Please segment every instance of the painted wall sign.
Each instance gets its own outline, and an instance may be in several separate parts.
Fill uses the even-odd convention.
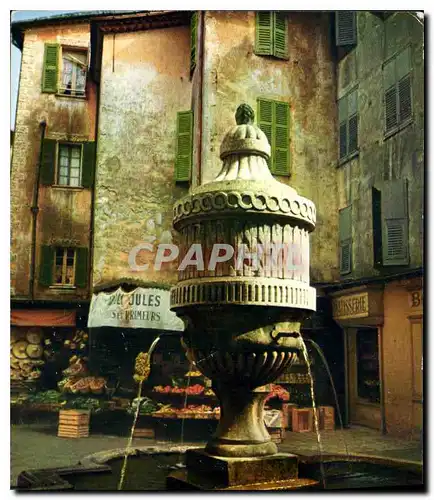
[[[423,289],[419,290],[411,291],[409,294],[410,307],[413,308],[417,308],[422,307],[423,303]]]
[[[368,292],[358,294],[354,294],[340,297],[333,299],[333,319],[343,319],[367,317],[369,314],[369,309]]]
[[[170,330],[184,331],[184,323],[170,309],[170,291],[154,288],[140,288],[140,287],[130,292],[126,292],[120,288],[113,292],[109,293],[102,292],[93,295],[89,312],[88,327],[93,328],[107,326],[123,328],[136,328]]]

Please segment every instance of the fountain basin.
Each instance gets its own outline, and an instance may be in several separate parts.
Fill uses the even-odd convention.
[[[422,491],[424,487],[422,464],[413,462],[369,456],[323,455],[324,456],[298,457],[298,474],[304,479],[289,479],[285,481],[264,482],[233,486],[229,488],[213,487],[213,491],[230,490],[249,490],[288,491],[301,488],[310,488],[332,490],[370,489]],[[60,468],[23,471],[18,478],[17,490],[48,491],[70,490],[81,491],[116,491],[120,475],[125,450],[118,449],[98,453],[85,458],[77,466]],[[173,479],[182,479],[186,474],[186,469],[181,467],[186,463],[186,447],[180,447],[164,450],[154,447],[145,447],[131,450],[124,487],[124,491],[166,491],[169,487],[171,491],[185,491],[180,482]],[[325,477],[325,487],[322,483],[321,462]],[[173,478],[167,480],[168,474]]]

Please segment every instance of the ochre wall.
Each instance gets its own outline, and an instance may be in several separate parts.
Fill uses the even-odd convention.
[[[137,264],[150,263],[147,271],[133,271],[128,262],[129,253],[136,246],[153,238],[154,245],[162,240],[175,242],[175,235],[172,231],[172,207],[175,200],[186,194],[189,187],[176,185],[174,180],[176,145],[176,126],[177,112],[190,110],[192,105],[192,94],[190,76],[190,31],[189,26],[167,28],[104,36],[101,78],[96,183],[93,285],[100,285],[124,278],[173,284],[176,280],[175,264],[164,266],[161,271],[153,271],[153,253],[142,250],[137,259]]]
[[[45,120],[47,124],[46,138],[71,141],[95,141],[96,105],[96,88],[89,80],[86,89],[86,99],[81,99],[55,95],[41,92],[41,83],[45,43],[55,43],[88,49],[90,41],[89,24],[84,24],[45,27],[30,29],[25,32],[21,68],[11,172],[11,282],[12,296],[24,297],[28,295],[31,252],[32,217],[31,210],[33,190],[36,179],[40,148],[40,121]],[[90,246],[91,189],[71,189],[40,186],[39,192],[39,213],[37,222],[36,257],[36,266],[35,275],[36,281],[39,273],[40,245],[49,244],[58,239],[74,240],[78,246]],[[64,292],[58,290],[36,287],[35,298],[52,298],[70,300],[72,296],[87,296],[88,289]]]
[[[415,279],[386,284],[384,292],[384,303],[383,350],[385,410],[387,431],[392,434],[407,436],[418,435],[422,425],[422,391],[421,382],[423,373],[421,360],[423,335],[422,331],[423,314],[422,301],[418,306],[412,299],[412,292],[421,292],[422,286],[420,280]]]
[[[254,55],[255,33],[255,11],[227,12],[212,11],[205,14],[205,39],[203,107],[202,183],[211,181],[220,171],[219,148],[225,133],[235,123],[234,116],[237,106],[244,101],[252,106],[256,113],[258,97],[287,101],[290,106],[290,127],[291,177],[278,177],[281,181],[290,184],[302,195],[313,200],[317,208],[317,227],[311,238],[311,281],[328,281],[338,278],[337,261],[338,256],[336,235],[338,230],[336,176],[337,139],[336,130],[336,88],[333,63],[330,51],[331,42],[329,35],[330,20],[328,14],[292,12],[288,14],[289,61]]]

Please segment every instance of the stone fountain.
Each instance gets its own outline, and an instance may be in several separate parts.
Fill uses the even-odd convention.
[[[241,104],[236,111],[236,125],[229,130],[221,143],[220,156],[223,166],[214,181],[196,188],[175,204],[173,226],[180,234],[180,263],[186,256],[197,256],[198,265],[192,265],[180,271],[178,282],[171,292],[171,308],[186,323],[182,340],[187,356],[207,378],[212,379],[213,389],[220,401],[221,416],[216,433],[203,450],[187,452],[187,470],[173,473],[168,480],[169,487],[184,487],[200,489],[288,489],[310,485],[315,481],[298,479],[297,457],[279,453],[264,424],[263,411],[266,387],[291,365],[301,348],[300,325],[307,312],[315,310],[316,292],[309,284],[309,233],[314,230],[316,213],[314,203],[298,195],[295,189],[274,179],[268,166],[272,152],[266,135],[254,122],[254,112],[250,106]],[[277,147],[273,155],[280,155]]]

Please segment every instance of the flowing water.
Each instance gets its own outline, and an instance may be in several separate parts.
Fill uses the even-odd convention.
[[[315,398],[314,385],[314,381],[312,376],[311,365],[307,348],[304,340],[300,334],[300,339],[301,343],[303,356],[305,360],[307,368],[310,381],[310,389],[312,402],[314,425],[315,423],[315,430],[317,439],[320,461],[321,480],[324,488],[326,488],[325,474],[322,459],[323,451],[319,426],[318,414],[316,406]]]
[[[310,339],[305,340],[310,343],[316,350],[321,359],[326,370],[332,387],[333,392],[336,405],[336,408],[339,420],[340,427],[343,432],[344,429],[343,422],[336,390],[334,383],[329,366],[323,352],[320,347],[317,343]],[[346,451],[346,455],[349,456],[349,453],[347,443],[345,437],[343,437],[345,449]]]

